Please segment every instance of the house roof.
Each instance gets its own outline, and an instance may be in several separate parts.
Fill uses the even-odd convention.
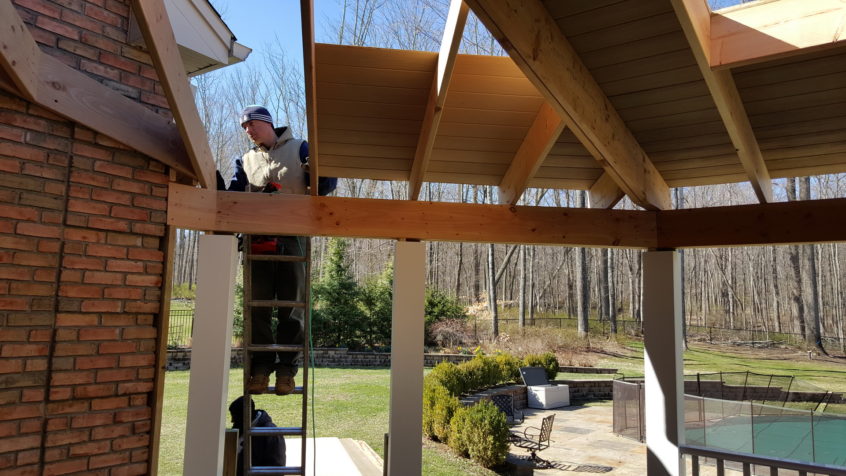
[[[536,5],[506,19],[510,3],[481,0],[467,2],[510,52],[511,57],[457,55],[423,181],[501,186],[514,162],[524,160],[517,151],[532,138],[533,125],[550,106],[562,116],[566,126],[540,154],[526,185],[532,187],[591,190],[608,174],[621,189],[636,188],[623,176],[630,157],[612,157],[616,137],[630,134],[634,142],[622,144],[641,148],[646,164],[653,164],[659,180],[671,188],[758,180],[757,186],[767,188],[771,178],[846,172],[846,41],[839,40],[835,29],[825,39],[807,40],[808,33],[798,33],[808,44],[791,43],[761,23],[762,14],[776,24],[774,3],[795,22],[805,17],[842,15],[846,7],[818,4],[826,12],[810,12],[793,0],[771,2],[750,4],[716,13],[705,10],[710,35],[703,41],[696,37],[697,10],[705,1],[630,0],[616,1],[521,2]],[[315,48],[318,139],[321,175],[388,180],[409,180],[426,114],[433,78],[437,78],[438,53],[319,44]],[[754,141],[751,160],[741,154],[749,137]],[[735,54],[737,41],[761,45]],[[795,28],[823,28],[818,20]],[[612,127],[607,134],[593,130],[608,124]],[[649,206],[649,199],[633,197],[636,203]],[[586,107],[576,104],[594,93]],[[532,40],[547,43],[531,50]],[[577,83],[593,82],[596,88]]]

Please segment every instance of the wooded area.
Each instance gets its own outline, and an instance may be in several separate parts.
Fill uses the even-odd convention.
[[[579,317],[580,331],[586,330],[588,316],[609,321],[613,333],[617,318],[641,320],[641,250],[429,242],[428,247],[428,285],[449,294],[468,305],[486,304],[490,312],[513,307],[522,322],[549,315]],[[841,291],[841,243],[763,247],[684,249],[684,307],[687,324],[796,334],[822,351],[824,344],[830,350],[844,351],[844,297]],[[250,58],[245,64],[195,78],[196,99],[219,169],[225,178],[231,177],[233,161],[250,147],[236,120],[238,111],[246,104],[266,104],[279,124],[289,124],[297,137],[305,137],[305,110],[302,71],[276,48],[277,53]],[[407,1],[345,1],[333,28],[334,38],[317,38],[323,42],[420,50],[437,51],[449,3],[445,0]],[[734,184],[673,189],[673,208],[707,207],[757,202],[749,183]],[[844,197],[844,177],[840,175],[774,180],[775,201]],[[360,282],[383,271],[392,249],[390,242],[381,240],[351,240],[347,256],[355,279]],[[425,183],[421,191],[420,200],[472,203],[498,203],[496,187]],[[337,196],[397,199],[407,197],[409,183],[340,179]],[[197,231],[179,230],[173,283],[195,283]],[[521,204],[557,207],[586,207],[585,191],[532,189],[524,194]],[[471,13],[459,52],[478,54],[503,54],[495,41]],[[327,252],[327,239],[314,238],[314,276],[318,277]],[[635,209],[627,199],[616,207]]]

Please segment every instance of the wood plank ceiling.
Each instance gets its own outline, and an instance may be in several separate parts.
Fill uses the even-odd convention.
[[[714,84],[707,84],[696,55],[671,0],[577,0],[542,2],[544,8],[668,186],[677,187],[749,181],[750,173],[741,161],[714,98]],[[438,57],[436,53],[318,44],[315,51],[320,162],[322,175],[402,181],[409,179]],[[727,78],[729,94],[736,89],[749,120],[732,126],[735,132],[751,125],[753,152],[765,165],[762,201],[771,178],[841,172],[846,172],[846,49],[841,42],[830,48],[733,68]],[[509,57],[458,55],[430,158],[423,176],[423,181],[500,186],[547,100]],[[590,190],[603,176],[604,169],[569,127],[565,127],[528,178],[528,187]]]

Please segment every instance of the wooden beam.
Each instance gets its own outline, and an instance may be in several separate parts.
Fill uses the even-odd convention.
[[[0,65],[17,89],[20,95],[29,100],[33,100],[38,84],[38,60],[41,53],[39,48],[10,0],[0,0]]]
[[[301,0],[301,15],[304,71],[306,104],[306,112],[308,132],[310,185],[311,195],[318,195],[319,164],[318,159],[318,141],[317,116],[315,42],[314,37],[313,0]]]
[[[201,186],[214,188],[215,180],[215,165],[204,126],[200,118],[182,62],[171,24],[162,0],[132,0],[132,6],[137,15],[138,23],[156,68],[160,82],[164,90],[196,175]]]
[[[540,0],[467,0],[471,7],[488,29],[499,41],[515,62],[561,116],[567,125],[621,188],[639,205],[648,209],[670,208],[669,188],[590,73]]]
[[[36,48],[28,53],[32,57],[30,63],[37,66],[36,81],[33,85],[31,101],[47,109],[126,145],[169,166],[183,174],[194,177],[194,171],[190,164],[177,128],[166,119],[141,104],[126,97]],[[0,20],[0,29],[5,29],[21,20],[13,7],[10,12],[4,12]],[[28,30],[23,30],[20,40],[23,44],[35,44]],[[20,91],[12,91],[8,83],[3,88],[20,95]],[[9,0],[0,0],[0,6],[5,6]]]
[[[565,126],[557,112],[546,103],[543,103],[532,125],[523,140],[499,186],[499,199],[502,204],[516,204],[525,190],[530,180],[534,176],[549,152],[563,131]]]
[[[443,108],[453,71],[456,57],[463,33],[469,8],[462,0],[452,0],[447,18],[436,70],[426,107],[416,150],[409,177],[409,199],[414,201],[418,198],[431,155],[441,118]]]
[[[728,68],[762,62],[814,50],[843,46],[846,41],[846,3],[840,0],[780,0],[767,2],[756,2],[712,14],[710,44],[712,52],[709,64],[714,68]]]
[[[846,208],[846,198],[835,199],[705,208],[661,211],[657,213],[658,233],[658,248],[705,247],[751,245],[777,245],[802,243],[846,241],[846,223],[843,219],[843,212]]]
[[[308,236],[331,236],[396,239],[540,244],[646,248],[655,246],[654,214],[646,211],[583,209],[386,200],[282,194],[256,194],[237,192],[219,192],[171,183],[169,190],[168,223],[177,227],[209,231]]]
[[[594,183],[589,190],[589,208],[605,209],[613,208],[625,195],[621,188],[614,181],[608,173],[603,173]]]
[[[710,47],[710,22],[711,14],[706,0],[672,0],[672,4],[699,66],[700,70],[712,96],[740,160],[759,201],[763,203],[772,202],[772,182],[740,95],[730,70],[713,71],[708,60],[712,54]]]

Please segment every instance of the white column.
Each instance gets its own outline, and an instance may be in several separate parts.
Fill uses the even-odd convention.
[[[391,378],[388,459],[388,475],[399,476],[420,475],[422,470],[422,406],[425,283],[425,243],[398,241],[395,249],[391,351]]]
[[[230,360],[237,247],[236,238],[230,235],[202,235],[199,241],[197,294],[192,339],[192,351],[183,475],[188,476],[222,475],[224,434],[228,406],[227,397]]]
[[[677,446],[683,442],[683,356],[680,259],[677,251],[649,251],[644,254],[643,301],[645,396],[645,427],[647,451],[647,472],[649,476],[675,476],[684,475],[684,462]]]

